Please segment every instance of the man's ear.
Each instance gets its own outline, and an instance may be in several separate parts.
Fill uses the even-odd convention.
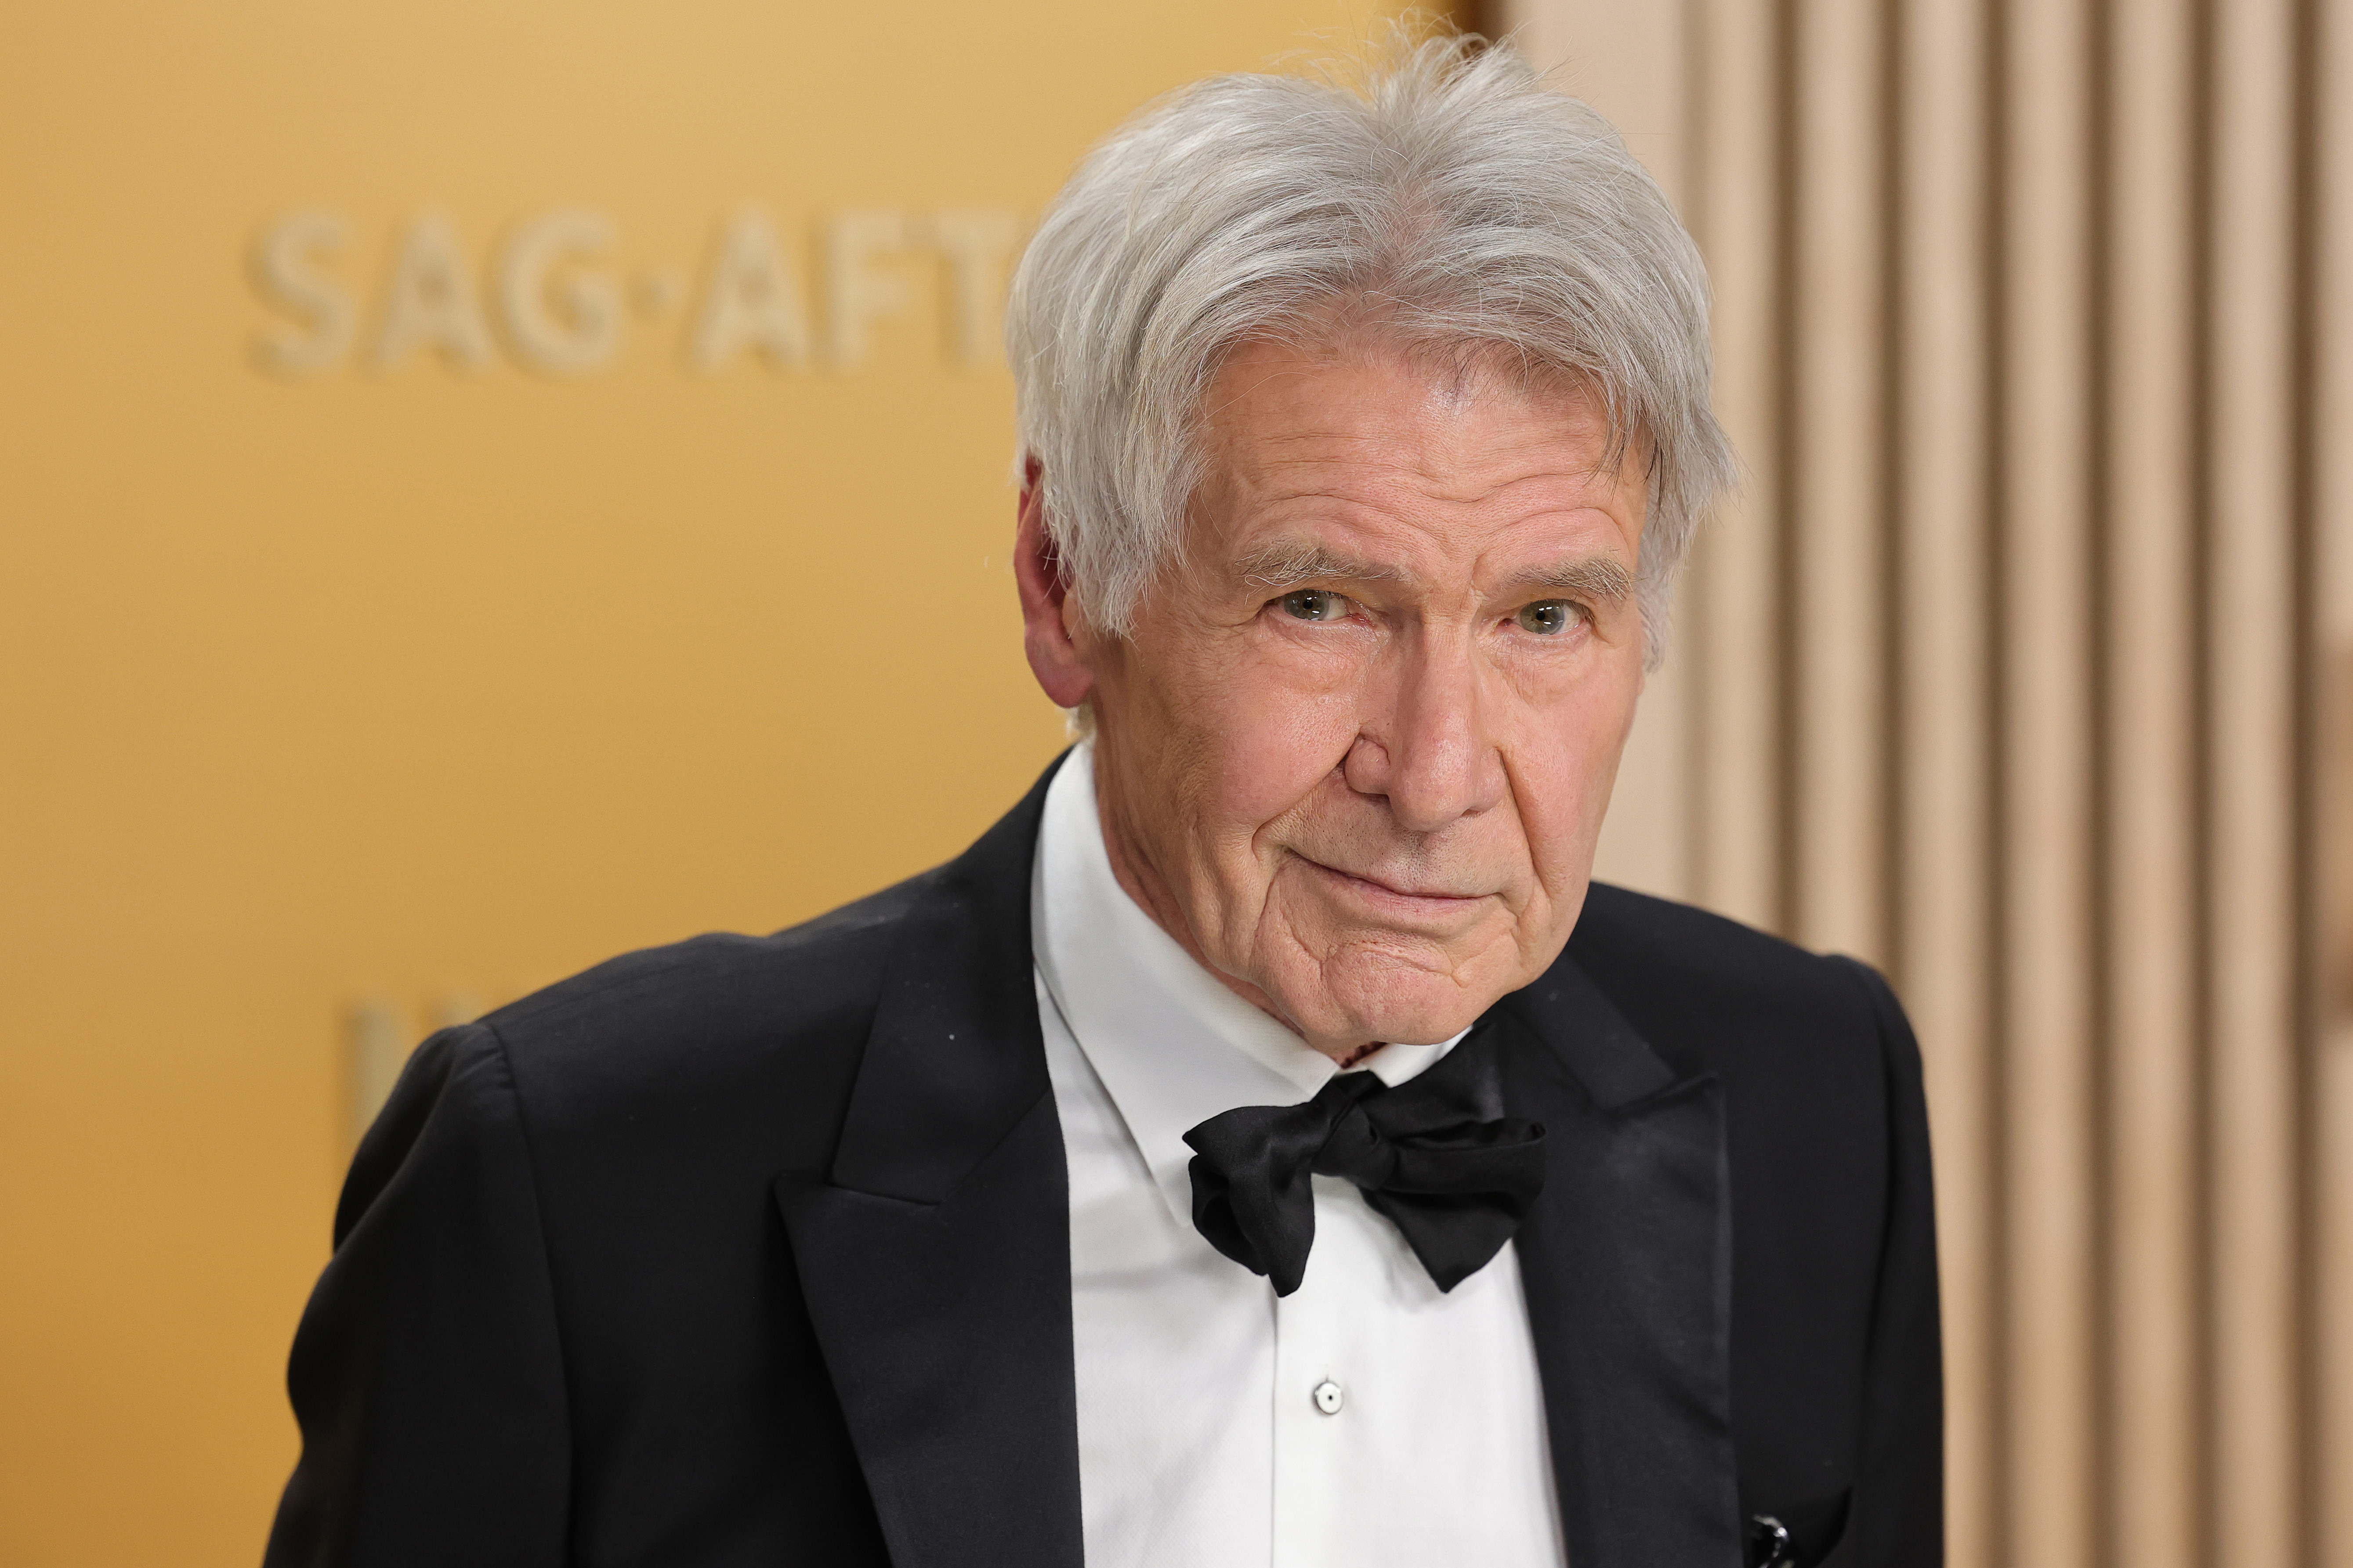
[[[1014,568],[1025,624],[1025,650],[1033,674],[1049,699],[1064,709],[1076,708],[1087,699],[1094,685],[1094,676],[1084,661],[1072,631],[1078,618],[1065,566],[1045,527],[1040,462],[1033,457],[1027,459],[1018,513]]]

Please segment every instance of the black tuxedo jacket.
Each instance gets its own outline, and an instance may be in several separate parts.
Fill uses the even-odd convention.
[[[423,1045],[357,1154],[336,1216],[336,1250],[301,1322],[289,1379],[305,1444],[269,1542],[269,1568],[773,1568],[788,1563],[1078,1568],[1082,1556],[1064,1156],[1033,993],[1029,894],[1044,783],[957,861],[768,939],[715,936],[622,958]],[[1563,958],[1483,1017],[1504,1060],[1507,1110],[1547,1127],[1548,1180],[1517,1239],[1572,1568],[1735,1568],[1756,1513],[1786,1521],[1803,1563],[1916,1568],[1940,1561],[1940,1372],[1928,1156],[1917,1049],[1889,989],[1861,963],[1817,957],[1695,910],[1597,885]]]

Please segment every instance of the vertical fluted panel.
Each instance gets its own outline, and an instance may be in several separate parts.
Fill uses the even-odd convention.
[[[2353,1163],[2353,1025],[2321,1042],[2308,973],[2318,931],[2307,863],[2321,851],[2308,785],[2318,624],[2353,646],[2353,0],[1682,0],[1683,202],[1715,279],[1719,406],[1753,477],[1697,552],[1683,632],[1686,886],[1701,900],[1813,944],[1857,950],[1890,964],[1921,1034],[1936,1149],[1947,1355],[1949,1543],[1955,1568],[2263,1568],[2353,1560],[2353,1445],[2323,1439],[2353,1423],[2353,1199],[2322,1182]],[[1597,25],[1618,9],[1658,22],[1638,0],[1519,0],[1494,21],[1545,12],[1563,20],[1546,38],[1595,79],[1630,79],[1610,56],[1642,29]]]
[[[2312,119],[2316,210],[2308,215],[2317,242],[2305,259],[2315,283],[2314,318],[2304,323],[2313,355],[2315,517],[2321,577],[2319,646],[2326,649],[2326,783],[2331,794],[2323,815],[2330,886],[2322,968],[2333,1016],[2317,1040],[2319,1136],[2314,1200],[2317,1221],[2318,1414],[2326,1444],[2316,1468],[2320,1543],[2310,1558],[2331,1568],[2353,1568],[2353,8],[2340,0],[2305,0],[2314,70],[2304,111]]]
[[[1951,1568],[2000,1568],[1992,1532],[1994,1219],[1986,1172],[1993,1134],[1987,968],[1989,924],[1989,630],[1985,249],[1988,185],[1984,79],[1988,26],[1978,0],[1908,0],[1894,10],[1897,121],[1891,150],[1905,175],[1896,184],[1894,405],[1896,614],[1899,618],[1895,951],[1899,978],[1922,1045],[1938,1167],[1937,1208],[1945,1289],[1949,1545]]]
[[[2211,724],[2213,1229],[2216,1534],[2236,1565],[2269,1568],[2292,1563],[2295,1545],[2293,1356],[2295,1347],[2294,917],[2292,889],[2294,630],[2290,352],[2292,141],[2291,9],[2285,0],[2214,0],[2213,150],[2211,547],[2206,563]]]
[[[2137,1568],[2190,1568],[2200,1562],[2199,1347],[2196,1034],[2196,797],[2193,758],[2195,573],[2191,552],[2192,273],[2190,11],[2187,0],[2139,0],[2112,8],[2107,30],[2106,250],[2104,296],[2107,432],[2102,528],[2107,639],[2106,967],[2110,1361],[2111,1480],[2105,1500],[2115,1562]]]
[[[1882,616],[1885,612],[1880,462],[1885,403],[1880,159],[1884,149],[1879,0],[1799,0],[1793,38],[1796,121],[1793,218],[1796,273],[1795,386],[1790,549],[1795,558],[1795,808],[1794,924],[1808,944],[1884,962],[1883,864]]]
[[[2082,0],[2008,0],[2000,67],[2001,231],[1998,461],[2001,740],[1999,777],[2003,943],[2000,956],[2008,1261],[2007,1390],[2010,1517],[2006,1558],[2016,1568],[2063,1568],[2089,1562],[2092,1545],[2091,1266],[2094,1249],[2091,1147],[2088,864],[2091,727],[2088,629],[2085,310],[2088,177],[2084,118],[2086,37]]]
[[[1781,485],[1777,388],[1785,323],[1778,310],[1777,257],[1780,231],[1779,95],[1782,37],[1775,5],[1754,0],[1695,0],[1690,221],[1708,258],[1715,291],[1715,409],[1744,459],[1746,484],[1713,521],[1695,547],[1681,654],[1697,672],[1693,698],[1694,895],[1700,901],[1753,923],[1771,925],[1781,910],[1780,531],[1777,503]]]

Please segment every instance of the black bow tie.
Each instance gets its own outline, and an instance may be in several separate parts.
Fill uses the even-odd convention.
[[[1497,1070],[1491,1041],[1482,1030],[1465,1039],[1435,1066],[1392,1089],[1368,1070],[1335,1075],[1310,1101],[1289,1107],[1243,1107],[1209,1118],[1184,1135],[1197,1153],[1189,1164],[1196,1228],[1221,1253],[1271,1280],[1278,1296],[1293,1293],[1302,1282],[1315,1228],[1311,1174],[1345,1177],[1358,1185],[1369,1205],[1395,1223],[1442,1292],[1485,1266],[1510,1238],[1541,1188],[1545,1171],[1544,1130],[1533,1121],[1501,1116]]]

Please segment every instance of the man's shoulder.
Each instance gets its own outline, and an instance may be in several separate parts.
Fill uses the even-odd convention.
[[[892,959],[938,873],[936,869],[771,935],[712,933],[616,957],[494,1011],[480,1022],[501,1046],[526,1105],[544,1117],[600,1122],[618,1114],[635,1119],[677,1100],[702,1101],[782,1077],[820,1095],[827,1085],[846,1089]]]
[[[1802,1060],[1818,1068],[1841,1057],[1876,1067],[1894,1002],[1875,973],[1853,959],[1823,955],[1704,909],[1596,882],[1566,952],[1654,1047],[1686,1068],[1721,1068],[1738,1059]]]
[[[1596,881],[1567,948],[1599,981],[1602,971],[1624,972],[1628,977],[1757,995],[1824,993],[1825,999],[1844,1000],[1854,989],[1851,960],[1824,956],[1781,938],[1701,907]]]
[[[821,1163],[840,1127],[885,998],[934,997],[965,982],[1029,998],[1027,890],[1044,781],[957,858],[807,922],[764,937],[717,933],[623,955],[499,1009],[453,1037],[439,1054],[466,1053],[515,1108],[543,1163],[611,1173],[637,1160],[659,1163],[663,1171]]]

